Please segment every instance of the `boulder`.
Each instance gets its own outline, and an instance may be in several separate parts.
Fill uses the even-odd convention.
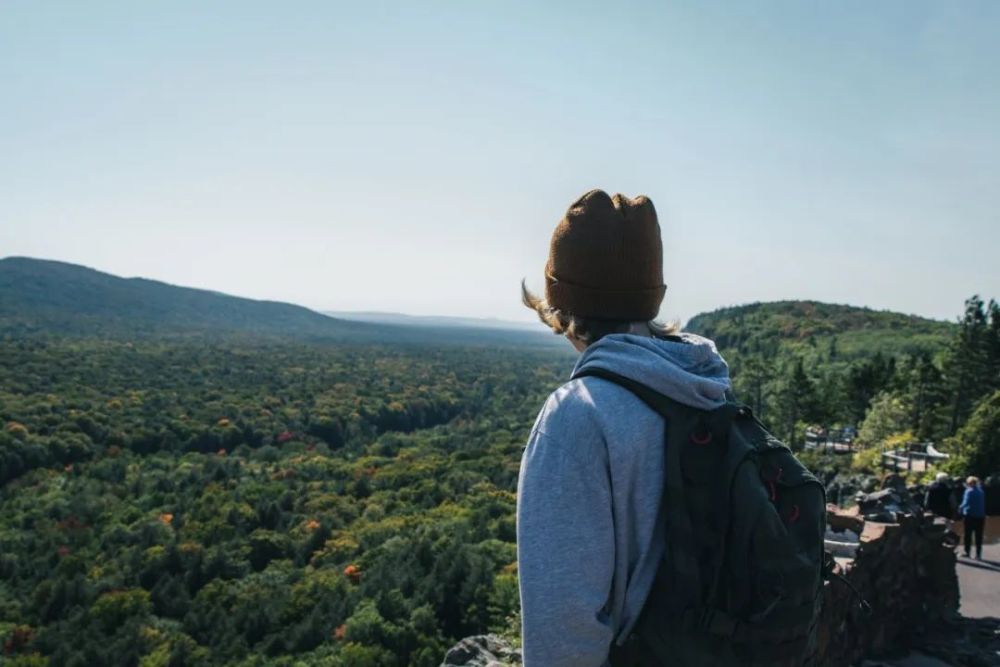
[[[942,622],[934,631],[917,638],[916,645],[920,650],[949,664],[971,667],[995,667],[1000,661],[1000,619],[994,617],[976,618],[952,617]]]
[[[898,495],[890,488],[872,495],[867,508],[894,514],[894,521],[878,522],[870,519],[864,521],[854,559],[848,562],[838,558],[838,572],[850,582],[851,586],[835,577],[826,583],[824,593],[825,600],[819,625],[819,664],[823,667],[842,667],[857,664],[864,659],[904,653],[932,634],[928,633],[957,616],[959,598],[954,549],[947,545],[945,520],[928,516],[891,511]],[[828,508],[831,525],[847,522],[852,516],[850,512]],[[862,598],[868,602],[867,609],[860,604]],[[844,535],[851,535],[850,529],[845,526]]]
[[[847,509],[842,509],[831,503],[826,506],[827,514],[827,523],[829,528],[833,531],[838,533],[847,530],[860,534],[864,525],[864,520],[860,514],[859,508],[855,507]]]
[[[510,642],[496,635],[489,634],[469,637],[462,640],[447,652],[441,667],[507,667],[522,664],[520,651],[512,646]]]
[[[917,514],[921,513],[921,508],[915,504],[904,486],[901,492],[895,488],[888,488],[872,493],[858,493],[855,498],[861,513],[864,519],[882,522],[897,522],[901,516],[909,514]]]

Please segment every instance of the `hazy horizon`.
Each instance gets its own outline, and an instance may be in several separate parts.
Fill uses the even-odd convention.
[[[222,295],[261,301],[270,301],[302,306],[319,313],[337,318],[349,319],[356,316],[359,321],[383,321],[379,316],[396,317],[419,320],[437,320],[441,319],[460,321],[465,320],[483,323],[509,324],[521,329],[537,324],[540,330],[544,330],[537,317],[530,310],[524,310],[528,317],[517,319],[489,316],[481,316],[439,313],[425,313],[421,314],[403,311],[361,309],[349,310],[314,307],[293,300],[289,301],[263,299],[250,295],[218,291],[208,286],[184,285],[140,275],[128,275],[108,274],[123,279],[143,279],[166,284],[175,287],[199,290],[224,294]],[[936,320],[953,322],[961,316],[960,311],[946,318],[935,318],[914,313],[908,313],[888,308],[872,308],[863,304],[824,302],[839,305],[868,308],[878,311],[893,312]],[[674,318],[682,325],[695,316],[720,309],[750,305],[760,301],[749,301],[739,303],[723,304],[694,313],[683,319]],[[12,255],[0,257],[0,261],[8,259],[25,259],[46,261],[65,262],[52,258],[29,257]],[[77,265],[104,273],[110,273],[94,266]],[[805,301],[808,299],[791,299]]]
[[[1000,40],[1000,3],[847,2],[832,6],[732,3],[624,3],[613,10],[591,3],[478,3],[466,6],[302,2],[292,10],[261,2],[38,3],[14,0],[0,4],[0,80],[6,93],[0,112],[0,256],[26,256],[77,263],[105,272],[333,311],[360,311],[532,321],[533,315],[518,303],[521,278],[538,291],[550,233],[570,202],[591,187],[651,196],[661,216],[668,290],[661,317],[683,321],[700,312],[756,301],[811,299],[954,320],[969,295],[998,296],[1000,231]]]

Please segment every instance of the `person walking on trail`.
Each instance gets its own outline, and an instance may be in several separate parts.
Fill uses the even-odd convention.
[[[969,558],[974,537],[976,550],[976,559],[982,560],[982,548],[985,517],[985,495],[978,478],[974,476],[969,476],[966,481],[966,487],[959,511],[964,521],[964,555]]]
[[[593,189],[571,205],[553,233],[545,273],[544,299],[531,292],[522,280],[522,299],[555,334],[563,335],[580,354],[570,380],[548,397],[531,431],[521,462],[517,496],[517,550],[522,622],[522,653],[525,667],[596,667],[626,665],[747,665],[745,654],[725,653],[734,642],[771,641],[768,647],[753,646],[754,664],[797,665],[818,619],[825,512],[821,485],[780,444],[761,429],[752,432],[754,445],[782,457],[767,471],[754,465],[727,469],[722,453],[750,451],[749,439],[733,441],[738,414],[748,430],[758,428],[748,408],[731,402],[729,368],[712,341],[656,321],[664,295],[661,233],[653,204],[645,195],[634,198]],[[717,580],[753,564],[762,566],[721,592],[730,603],[673,610],[670,602],[697,599],[709,584],[698,568],[711,561]],[[738,529],[735,565],[719,556],[722,518]],[[804,546],[791,544],[795,531],[806,531]],[[690,492],[687,465],[701,487]],[[753,509],[753,522],[741,514],[741,506]],[[779,489],[795,502],[780,504]],[[746,610],[738,620],[725,611]],[[731,508],[721,505],[722,499],[733,499]],[[674,539],[683,525],[685,538]],[[705,423],[712,414],[722,421]],[[754,539],[763,550],[750,549]]]
[[[952,489],[949,483],[949,477],[947,473],[941,472],[936,475],[935,481],[930,484],[925,494],[924,505],[925,510],[930,512],[937,516],[943,517],[947,519],[953,519],[955,508]]]

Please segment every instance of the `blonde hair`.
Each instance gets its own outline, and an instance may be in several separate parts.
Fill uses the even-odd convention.
[[[527,287],[522,279],[522,303],[537,314],[541,322],[550,328],[556,335],[565,335],[580,341],[587,345],[597,341],[603,336],[615,333],[626,333],[635,322],[620,320],[609,320],[579,317],[549,306],[546,300],[534,294]],[[663,338],[678,334],[681,327],[676,323],[663,323],[655,321],[643,322],[655,337]]]
[[[978,477],[974,476],[969,476],[966,480],[966,484],[970,486],[979,486],[979,481]]]

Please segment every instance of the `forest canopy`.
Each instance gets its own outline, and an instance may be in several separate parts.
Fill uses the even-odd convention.
[[[518,607],[514,514],[518,467],[525,438],[546,395],[567,379],[574,357],[566,350],[503,346],[357,344],[241,336],[111,338],[9,335],[0,340],[0,634],[5,664],[67,666],[438,665],[446,648],[463,636],[490,631],[516,634]],[[695,319],[691,326],[718,339],[739,395],[782,437],[797,448],[808,424],[861,426],[862,440],[932,439],[954,455],[949,465],[986,476],[1000,466],[996,433],[1000,384],[1000,307],[973,297],[958,324],[844,311],[842,306],[763,304]]]
[[[571,356],[548,352],[428,347],[415,351],[370,346],[126,343],[88,340],[18,341],[2,343],[0,378],[0,631],[8,664],[97,665],[253,665],[258,664],[437,665],[450,642],[468,634],[507,627],[517,611],[514,516],[514,493],[523,438],[545,396],[569,371]]]

